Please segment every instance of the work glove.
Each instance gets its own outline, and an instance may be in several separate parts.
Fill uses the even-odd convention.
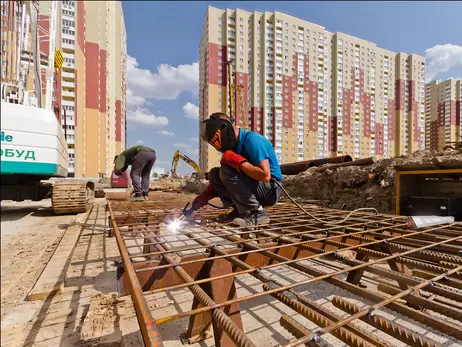
[[[241,171],[240,170],[239,168],[241,163],[247,162],[247,160],[242,156],[230,150],[227,150],[223,155],[220,164],[224,165],[228,165],[237,170],[237,171]]]
[[[206,189],[193,200],[192,204],[193,210],[197,210],[206,205],[207,205],[208,201],[219,195],[215,192],[211,184],[209,184]]]

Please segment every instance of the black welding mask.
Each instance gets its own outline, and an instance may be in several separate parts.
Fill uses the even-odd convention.
[[[237,145],[237,140],[234,128],[232,124],[229,120],[221,118],[219,113],[214,113],[207,119],[200,123],[200,133],[201,139],[207,142],[211,145],[217,150],[223,153],[228,150],[234,150]]]

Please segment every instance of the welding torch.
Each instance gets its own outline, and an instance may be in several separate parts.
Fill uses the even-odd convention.
[[[178,221],[182,221],[188,217],[192,216],[191,215],[195,210],[194,205],[193,205],[188,209],[189,204],[190,206],[190,202],[188,202],[183,209],[183,215],[180,217],[179,217]]]

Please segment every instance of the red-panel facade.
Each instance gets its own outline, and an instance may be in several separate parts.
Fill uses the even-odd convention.
[[[106,50],[101,50],[100,48],[99,53],[100,62],[99,65],[99,70],[100,94],[99,107],[99,111],[103,113],[106,113],[107,104],[106,93],[107,93],[106,86],[106,80],[107,76],[106,71],[106,64],[107,54]]]
[[[287,129],[288,128],[292,128],[292,124],[293,106],[292,108],[293,84],[292,85],[293,80],[292,77],[283,76],[282,84],[283,90],[282,95],[283,93],[282,116],[282,127]]]
[[[456,115],[456,101],[452,100],[450,102],[450,124],[453,125],[459,125],[457,124]]]
[[[220,46],[213,43],[209,43],[207,52],[208,70],[208,83],[217,85],[226,86],[228,82],[226,60],[227,62],[227,46]],[[221,83],[219,81],[221,77]],[[221,52],[221,55],[218,53]],[[219,65],[221,68],[220,70]]]
[[[456,101],[455,121],[455,125],[460,125],[461,123],[461,101]]]
[[[395,85],[395,92],[396,110],[404,110],[405,104],[405,81],[403,80],[396,80]]]
[[[98,67],[99,49],[98,44],[89,42],[85,42],[85,58],[86,56],[85,69],[86,89],[85,104],[86,108],[99,109],[98,93],[99,79],[99,65]]]
[[[384,155],[384,147],[383,143],[384,139],[384,125],[379,123],[376,123],[375,126],[375,154],[378,155]]]
[[[388,140],[390,141],[394,141],[395,139],[396,120],[395,117],[395,102],[393,99],[389,99],[388,102]]]

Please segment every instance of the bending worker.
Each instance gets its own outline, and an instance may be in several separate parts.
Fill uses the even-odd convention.
[[[148,200],[150,174],[156,160],[156,154],[154,150],[145,146],[139,145],[127,149],[114,158],[114,170],[115,174],[119,175],[127,170],[128,166],[131,165],[131,170],[130,174],[134,190],[134,194],[133,201],[139,201]]]
[[[260,134],[250,131],[246,131],[235,127],[228,116],[222,113],[214,113],[200,125],[201,138],[223,154],[220,162],[222,166],[211,169],[209,173],[210,186],[193,201],[193,208],[198,209],[207,204],[209,200],[217,196],[221,198],[224,208],[234,208],[230,213],[217,217],[221,222],[230,221],[239,226],[251,226],[269,223],[269,216],[263,207],[275,205],[281,194],[281,190],[274,180],[282,184],[282,177],[281,170],[272,146],[268,140]]]

